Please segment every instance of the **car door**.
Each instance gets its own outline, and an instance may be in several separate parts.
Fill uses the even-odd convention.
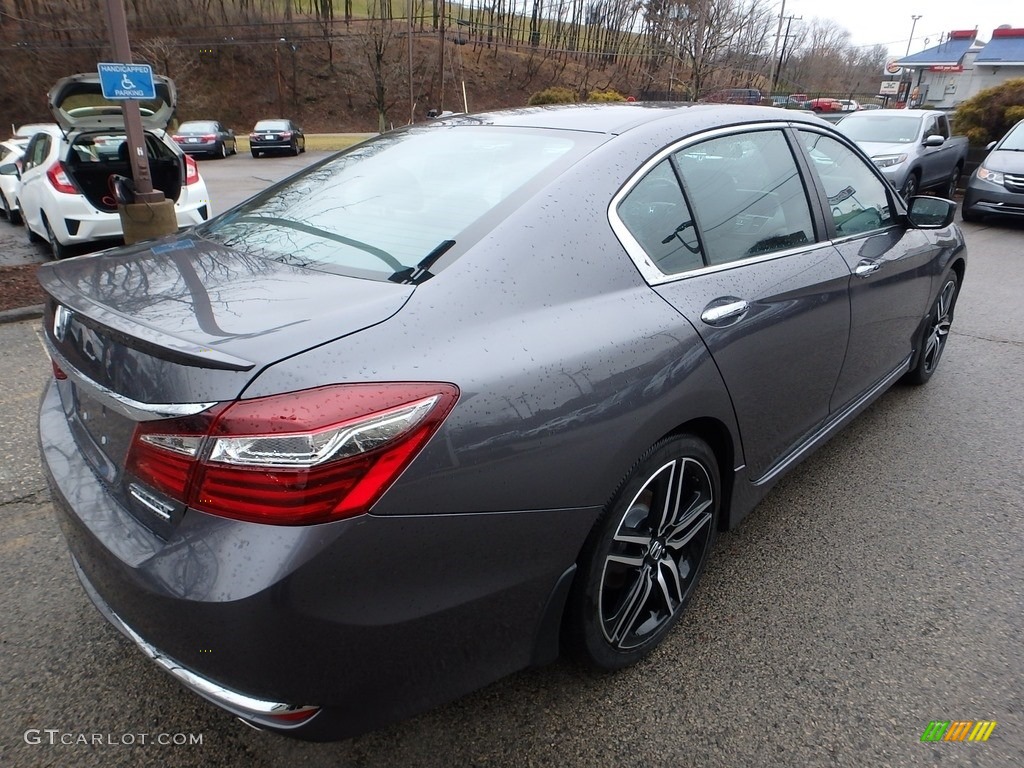
[[[621,241],[633,254],[642,253],[645,275],[658,293],[693,325],[710,351],[726,383],[741,431],[744,456],[751,478],[769,477],[798,445],[828,418],[831,396],[843,363],[849,333],[848,268],[836,250],[817,236],[824,223],[813,210],[789,139],[781,125],[758,130],[716,132],[663,153],[645,166],[641,180],[616,196],[615,209]]]
[[[850,292],[851,318],[849,349],[832,401],[833,411],[844,406],[899,369],[910,356],[921,321],[928,308],[932,279],[931,268],[938,248],[926,234],[903,224],[889,186],[856,150],[837,137],[809,128],[799,130],[802,145],[807,149],[814,175],[819,179],[829,236],[852,273]]]
[[[928,137],[938,135],[947,140],[937,146],[922,146],[923,159],[921,188],[925,189],[938,184],[947,179],[955,164],[954,157],[956,149],[949,140],[950,135],[948,124],[943,115],[934,115],[926,117],[922,140],[927,141]]]
[[[26,148],[26,153],[23,160],[21,175],[21,184],[18,196],[24,222],[30,230],[41,236],[45,235],[45,228],[42,221],[42,210],[47,181],[45,175],[49,165],[48,159],[55,142],[54,137],[47,133],[36,133]]]

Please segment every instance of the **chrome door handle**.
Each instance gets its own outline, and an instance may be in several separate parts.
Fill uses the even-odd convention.
[[[859,277],[866,277],[879,269],[881,265],[877,262],[873,261],[861,261],[856,267],[854,271],[855,275]]]
[[[720,324],[727,320],[738,317],[747,311],[749,307],[749,303],[741,298],[727,303],[710,306],[703,311],[701,315],[701,320],[710,325]]]

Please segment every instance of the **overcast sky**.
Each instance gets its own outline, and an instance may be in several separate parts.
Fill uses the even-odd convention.
[[[979,39],[990,41],[992,30],[1006,23],[1014,27],[1024,27],[1024,4],[1016,0],[785,0],[785,15],[803,16],[805,22],[815,17],[831,19],[851,33],[851,42],[856,46],[885,45],[893,56],[905,56],[913,25],[913,39],[910,46],[910,54],[938,44],[940,33],[977,27]],[[920,16],[915,26],[912,19],[913,14]],[[776,5],[777,15],[781,7],[781,0]]]

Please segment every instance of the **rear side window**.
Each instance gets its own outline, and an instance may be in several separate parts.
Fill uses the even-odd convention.
[[[701,247],[696,235],[693,216],[686,202],[670,160],[665,159],[640,180],[619,204],[617,214],[630,233],[662,273],[670,275],[701,268],[704,264]]]
[[[804,186],[788,143],[781,131],[770,130],[723,136],[687,147],[675,155],[687,194],[695,214],[709,265],[723,264],[801,246],[815,241],[810,209]]]
[[[562,131],[532,131],[471,126],[438,126],[409,129],[364,143],[270,189],[197,230],[206,237],[286,263],[371,278],[401,281],[451,247],[465,229],[496,208],[519,188],[573,156],[577,135]]]

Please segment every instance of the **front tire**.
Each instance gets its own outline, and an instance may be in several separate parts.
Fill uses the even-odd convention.
[[[585,543],[566,611],[568,649],[593,668],[610,671],[632,665],[654,650],[678,619],[687,604],[702,573],[715,537],[719,508],[719,472],[716,458],[707,444],[691,435],[680,435],[661,440],[641,458],[613,496]]]
[[[983,219],[983,215],[979,214],[965,206],[961,208],[961,217],[963,221],[975,223],[979,222]]]
[[[12,209],[9,202],[4,194],[0,191],[0,205],[3,209],[6,218],[11,225],[17,225],[21,223],[21,219],[20,210],[16,210]]]
[[[920,353],[916,364],[904,377],[909,384],[922,385],[928,382],[937,368],[946,344],[952,321],[959,290],[959,282],[957,273],[951,270],[943,280],[942,286],[929,314],[920,338]]]

